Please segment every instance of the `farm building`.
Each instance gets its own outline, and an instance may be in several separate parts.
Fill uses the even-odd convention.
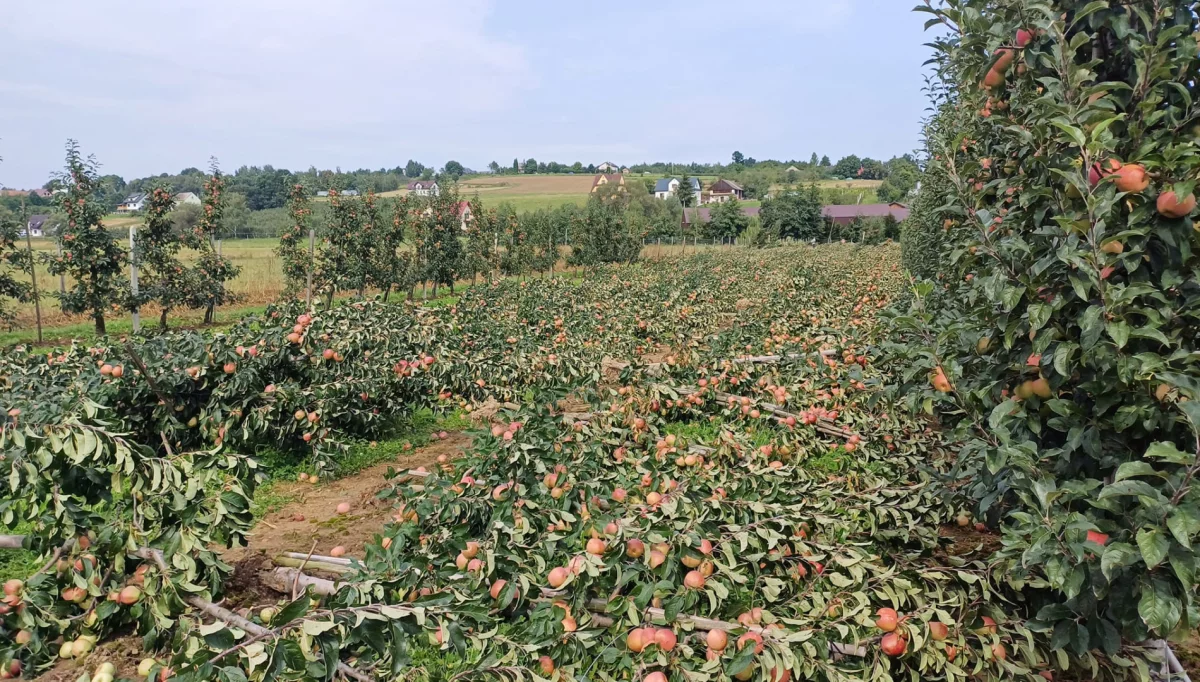
[[[723,203],[733,199],[744,200],[744,188],[732,181],[723,179],[719,179],[711,185],[702,202],[707,204],[718,203]]]
[[[612,173],[607,174],[599,174],[594,177],[590,192],[595,193],[602,187],[607,185],[614,184],[618,186],[618,191],[624,191],[624,187],[625,183],[623,175]]]
[[[19,236],[24,237],[27,235],[32,238],[39,238],[45,236],[45,232],[47,228],[46,224],[50,217],[49,215],[32,215],[29,219],[25,230]]]
[[[825,218],[837,224],[848,224],[859,218],[885,217],[890,215],[898,222],[903,222],[908,216],[910,211],[905,205],[898,203],[884,204],[832,205],[823,206],[822,212]]]
[[[599,173],[616,173],[620,171],[620,167],[612,162],[605,161],[595,167]]]
[[[675,195],[681,182],[679,178],[665,178],[657,181],[654,190],[655,197],[659,199],[665,199],[671,196]],[[696,177],[689,178],[693,191],[695,197],[699,197],[702,191],[701,184]]]
[[[416,196],[439,196],[440,190],[436,181],[430,180],[420,180],[408,183],[407,187],[410,193]]]
[[[711,209],[707,208],[685,208],[682,219],[683,223],[683,228],[686,230],[698,223],[703,224],[711,221]],[[748,217],[753,218],[758,217],[760,213],[760,207],[754,206],[743,206],[741,209],[742,213]]]
[[[129,213],[143,210],[146,201],[149,196],[145,193],[137,193],[127,196],[124,200],[116,209],[116,213]]]
[[[173,198],[176,206],[186,204],[201,205],[202,201],[198,195],[192,192],[184,192],[176,194]]]

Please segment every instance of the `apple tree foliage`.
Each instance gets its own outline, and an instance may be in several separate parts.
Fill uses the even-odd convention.
[[[1200,625],[1197,586],[1200,492],[1196,483],[1200,407],[1198,239],[1191,198],[1200,162],[1197,146],[1197,19],[1191,2],[1134,2],[946,0],[917,7],[930,17],[941,94],[928,143],[925,186],[905,249],[924,248],[923,258],[940,266],[915,288],[913,307],[894,321],[905,342],[893,347],[908,401],[955,431],[960,445],[948,478],[1004,536],[993,563],[1034,610],[1027,625],[1066,652],[1097,652],[1115,662],[1122,643],[1183,636]],[[936,261],[918,240],[942,247]]]

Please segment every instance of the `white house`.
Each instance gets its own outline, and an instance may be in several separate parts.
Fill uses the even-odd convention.
[[[407,188],[412,195],[419,196],[437,196],[441,193],[436,181],[431,180],[424,181],[424,179],[408,183]]]
[[[26,229],[21,234],[22,239],[27,233],[30,238],[40,238],[45,236],[46,223],[50,216],[46,215],[33,215],[29,218]]]
[[[201,205],[202,201],[198,195],[192,192],[183,192],[176,194],[173,198],[176,206],[186,204]]]
[[[679,178],[665,178],[657,181],[654,190],[655,197],[659,199],[665,199],[676,194],[681,182]],[[698,203],[701,196],[701,184],[698,178],[692,177],[688,179],[693,189],[694,200]]]
[[[116,213],[129,213],[143,210],[146,202],[148,198],[148,194],[144,193],[138,193],[127,196],[123,202],[116,209]]]
[[[616,173],[620,171],[620,167],[612,162],[605,161],[597,165],[596,169],[598,173]]]

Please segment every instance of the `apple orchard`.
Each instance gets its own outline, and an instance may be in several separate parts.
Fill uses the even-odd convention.
[[[1152,680],[1180,674],[1179,643],[1198,627],[1197,570],[1200,287],[1195,246],[1197,16],[1185,3],[952,0],[917,7],[929,17],[936,76],[922,185],[899,246],[840,244],[742,249],[589,269],[581,279],[487,280],[442,307],[356,298],[316,311],[287,299],[221,333],[182,331],[40,351],[17,347],[0,356],[0,402],[4,407],[0,520],[11,529],[0,541],[35,554],[35,568],[4,583],[0,616],[0,679],[31,679],[52,666],[91,680],[605,680],[665,682],[720,680]],[[399,419],[423,409],[469,416],[471,442],[460,454],[389,474],[374,497],[389,507],[388,519],[365,545],[280,552],[247,589],[225,557],[229,547],[255,542],[254,495],[271,473],[265,447],[324,481],[360,445],[390,437]],[[135,671],[106,660],[105,643],[134,635],[143,653]]]

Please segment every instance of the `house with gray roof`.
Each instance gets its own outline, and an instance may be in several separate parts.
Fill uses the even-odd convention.
[[[664,199],[675,195],[681,182],[679,178],[665,178],[657,181],[654,190],[655,197],[659,199]],[[690,177],[689,182],[693,189],[693,195],[698,202],[702,191],[700,180],[694,177]]]

